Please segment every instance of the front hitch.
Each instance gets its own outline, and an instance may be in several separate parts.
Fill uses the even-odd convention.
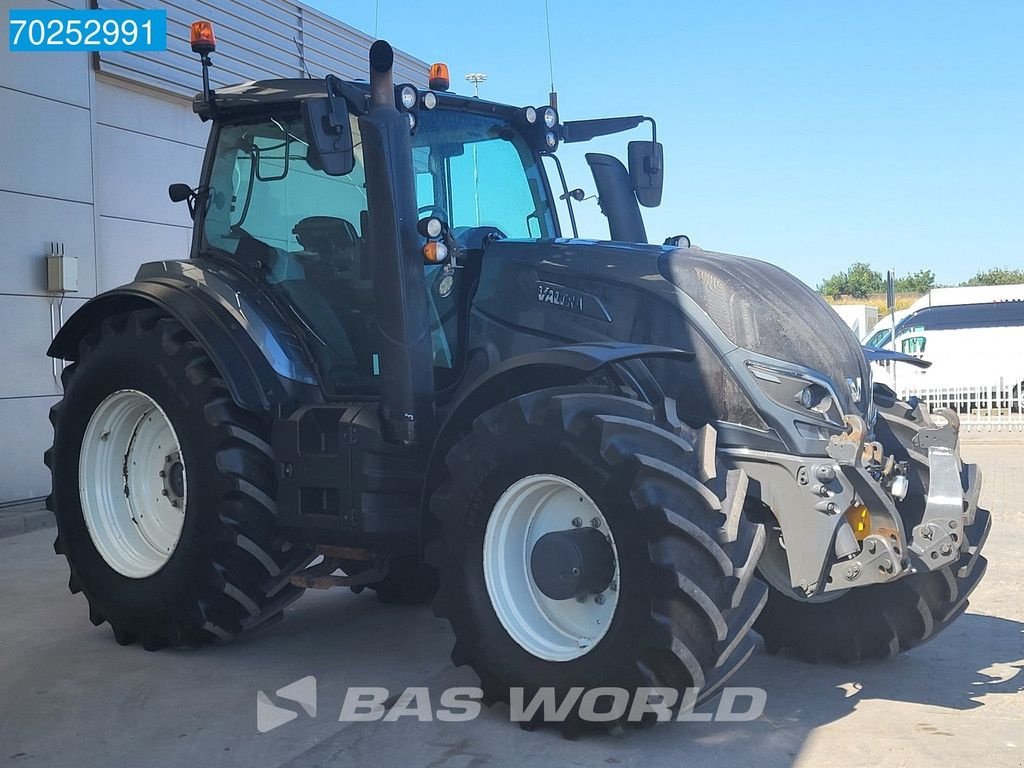
[[[824,591],[833,591],[891,581],[910,571],[911,565],[906,553],[906,534],[902,517],[897,510],[891,489],[904,470],[890,457],[886,458],[880,443],[867,440],[867,427],[863,419],[855,415],[844,416],[848,431],[832,437],[826,451],[852,486],[859,501],[868,511],[872,519],[871,533],[864,537],[859,552],[847,559],[832,564]]]
[[[891,581],[907,574],[938,570],[957,561],[968,544],[963,530],[974,522],[982,477],[976,465],[963,466],[959,452],[959,419],[953,411],[939,408],[914,436],[912,445],[907,447],[917,453],[927,453],[928,479],[923,515],[908,536],[896,503],[905,484],[906,467],[896,463],[891,455],[887,457],[880,443],[867,440],[867,425],[858,415],[845,416],[848,432],[831,438],[827,451],[849,481],[872,518],[872,532],[864,538],[859,554],[832,565],[826,591]]]

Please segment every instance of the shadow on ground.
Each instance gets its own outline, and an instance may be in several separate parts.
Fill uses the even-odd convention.
[[[565,741],[553,730],[525,733],[509,720],[508,708],[498,705],[471,723],[418,722],[408,717],[397,722],[338,724],[339,730],[285,764],[305,768],[342,764],[419,765],[680,765],[733,765],[756,761],[758,766],[792,765],[812,730],[847,718],[867,701],[926,705],[928,714],[887,724],[895,737],[928,734],[948,737],[941,714],[985,708],[993,695],[1016,695],[1024,691],[1024,623],[976,614],[965,614],[947,631],[925,646],[887,661],[854,667],[812,665],[759,653],[733,678],[734,685],[763,687],[768,695],[764,716],[748,723],[669,723],[639,732],[584,736],[576,741]],[[332,642],[338,653],[346,654],[345,625],[352,631],[352,618],[368,619],[363,606],[347,602],[334,610],[296,611],[288,620],[286,637],[270,631],[248,642],[295,645],[294,652]],[[432,627],[420,637],[421,661],[447,654],[450,640],[443,626],[438,630],[426,609],[381,608],[374,610],[393,620],[394,633]],[[389,688],[395,694],[405,685],[428,686],[435,706],[442,690],[451,685],[476,685],[473,674],[444,665],[431,679],[412,679]],[[343,681],[334,689],[335,709],[324,709],[320,717],[336,717],[345,688],[350,685],[384,685],[368,672],[364,679]],[[384,632],[373,667],[379,668],[397,649],[390,647]],[[850,733],[851,744],[864,735],[859,726]],[[287,656],[293,652],[277,646],[274,656]]]

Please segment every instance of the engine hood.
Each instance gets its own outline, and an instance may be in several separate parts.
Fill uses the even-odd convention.
[[[692,249],[672,249],[664,252],[657,262],[660,274],[694,301],[723,335],[737,346],[780,361],[810,368],[828,377],[834,384],[846,412],[866,413],[870,396],[870,373],[859,341],[853,332],[820,296],[801,281],[777,266],[750,258]]]

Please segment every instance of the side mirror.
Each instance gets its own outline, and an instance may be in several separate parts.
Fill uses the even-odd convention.
[[[628,155],[629,177],[639,203],[645,207],[656,207],[661,204],[664,178],[663,147],[661,143],[650,141],[633,141],[628,143]]]
[[[347,106],[344,99],[335,99],[332,89],[332,76],[328,76],[328,91],[331,95],[325,98],[304,100],[302,107],[302,112],[308,140],[307,161],[310,166],[332,176],[346,175],[352,172],[355,165],[352,135]]]
[[[175,183],[168,186],[168,195],[172,203],[186,202],[189,214],[191,218],[195,219],[195,204],[198,190],[193,190],[188,184],[182,183]]]
[[[182,183],[175,183],[168,186],[168,193],[170,200],[174,203],[178,203],[183,202],[189,199],[193,193],[191,188],[188,184]]]

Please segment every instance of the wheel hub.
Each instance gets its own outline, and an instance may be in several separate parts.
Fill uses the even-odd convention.
[[[184,466],[180,458],[180,453],[176,452],[175,454],[169,454],[165,457],[164,468],[159,473],[164,482],[164,494],[174,507],[180,507],[185,494],[184,479]]]
[[[530,561],[532,578],[542,593],[553,600],[565,600],[603,593],[610,586],[615,570],[615,561],[611,546],[605,535],[595,528],[589,527],[550,532],[541,537],[533,548]]]

